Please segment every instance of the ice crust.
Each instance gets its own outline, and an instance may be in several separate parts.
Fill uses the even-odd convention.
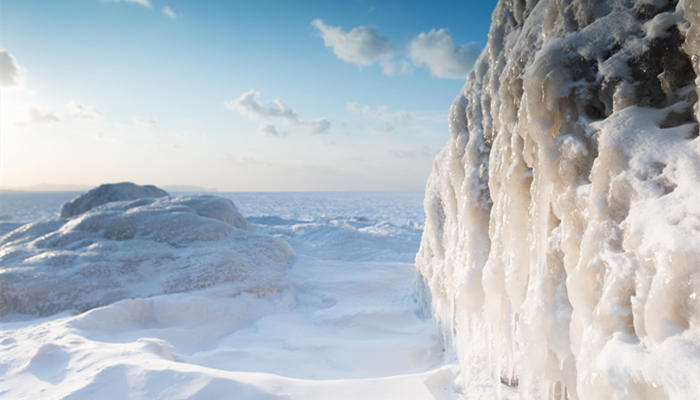
[[[700,3],[696,1],[587,1],[500,1],[493,14],[488,44],[449,111],[450,140],[435,160],[425,193],[426,223],[417,262],[432,309],[455,346],[466,392],[480,382],[502,383],[517,388],[523,398],[614,399],[697,399],[700,395],[700,161],[700,140],[698,136],[700,74]]]
[[[60,214],[73,217],[46,219],[21,226],[0,238],[0,316],[11,313],[47,315],[66,310],[83,311],[127,298],[143,297],[201,289],[223,282],[231,282],[232,292],[251,292],[262,294],[276,292],[285,286],[288,267],[295,254],[284,240],[255,232],[239,213],[231,200],[208,195],[172,197],[156,187],[122,183],[113,185],[103,185],[63,205]]]
[[[72,200],[63,204],[60,210],[60,216],[66,218],[74,216],[85,212],[96,207],[109,202],[140,199],[140,198],[163,197],[168,195],[167,192],[152,185],[139,185],[129,182],[122,182],[113,184],[103,184]]]

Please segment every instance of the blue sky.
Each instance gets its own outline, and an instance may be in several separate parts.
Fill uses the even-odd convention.
[[[0,0],[0,57],[1,107],[0,186],[23,186],[41,183],[86,184],[130,180],[140,183],[196,185],[234,191],[343,190],[422,190],[434,155],[447,140],[447,109],[462,85],[467,70],[486,42],[494,2],[258,1],[227,1],[93,0],[67,1]]]

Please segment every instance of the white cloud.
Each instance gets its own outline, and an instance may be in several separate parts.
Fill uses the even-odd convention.
[[[439,78],[464,79],[481,51],[474,43],[460,45],[455,44],[447,29],[433,29],[426,33],[420,33],[410,41],[407,47],[407,54],[403,55],[397,52],[387,38],[379,35],[371,28],[364,26],[353,27],[350,31],[344,31],[340,26],[328,26],[320,19],[315,19],[311,23],[320,33],[326,47],[330,48],[339,59],[361,67],[379,64],[386,75],[408,75],[413,71],[413,67],[424,67],[429,69],[433,75]],[[410,61],[404,58],[408,57]]]
[[[18,84],[19,74],[20,69],[14,57],[6,50],[0,48],[0,86],[6,86],[4,87],[14,86]]]
[[[171,19],[176,19],[182,16],[180,13],[177,13],[168,6],[164,6],[162,9],[162,14]]]
[[[278,131],[276,127],[272,125],[268,124],[264,124],[260,126],[260,133],[266,136],[275,137],[283,136],[287,134],[286,132],[282,132]]]
[[[253,118],[259,119],[274,118],[279,118],[297,121],[298,117],[297,113],[284,103],[278,99],[274,99],[272,103],[266,106],[258,102],[258,98],[260,97],[260,93],[254,90],[251,90],[244,93],[234,101],[225,102],[229,109],[234,109]]]
[[[55,112],[51,110],[45,110],[37,106],[30,106],[27,110],[26,114],[26,118],[22,121],[18,122],[18,125],[43,124],[58,123],[62,121],[61,117]]]
[[[400,59],[398,60],[387,60],[380,62],[383,72],[387,75],[391,75],[398,74],[403,76],[408,75],[413,71],[413,67],[411,63],[404,59]]]
[[[372,29],[365,26],[361,26],[353,28],[349,31],[343,31],[341,27],[327,26],[321,19],[314,19],[312,24],[320,33],[326,47],[330,47],[338,58],[347,62],[360,66],[368,66],[376,63],[389,62],[394,54],[394,49],[387,38],[379,35]]]
[[[302,121],[303,126],[308,133],[312,135],[322,134],[328,131],[331,125],[329,121],[322,118],[308,121]]]
[[[464,79],[466,74],[473,65],[479,54],[479,49],[475,44],[471,43],[463,45],[455,45],[446,28],[437,30],[433,29],[426,33],[421,33],[410,42],[408,48],[410,57],[414,65],[429,68],[432,74],[437,77],[441,78]]]
[[[413,70],[413,66],[408,61],[402,60],[401,59],[399,73],[401,75],[406,75],[410,74]]]
[[[128,3],[135,4],[139,5],[143,7],[149,8],[153,7],[149,0],[102,0],[103,2],[116,3]]]
[[[291,128],[297,128],[302,130],[311,135],[321,134],[327,132],[330,128],[330,122],[323,118],[312,120],[302,120],[292,108],[277,98],[267,105],[261,104],[258,100],[261,94],[253,89],[244,93],[235,100],[225,102],[226,107],[250,118],[262,122],[260,130],[263,134],[270,136],[280,136],[285,135],[269,122],[275,120],[280,121]]]
[[[138,126],[150,129],[155,129],[157,126],[157,122],[156,120],[152,118],[136,117],[132,117],[131,120],[132,123]]]
[[[113,1],[118,2],[123,1],[127,3],[131,3],[140,5],[144,7],[148,7],[148,8],[152,7],[150,0],[115,0]]]
[[[94,106],[90,105],[83,105],[71,100],[66,106],[68,112],[73,118],[82,119],[98,119],[102,117],[102,113]]]

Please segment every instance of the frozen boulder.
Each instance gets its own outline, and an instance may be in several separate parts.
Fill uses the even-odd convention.
[[[461,367],[464,386],[490,380],[497,389],[504,383],[528,399],[698,399],[700,392],[700,139],[698,135],[700,75],[700,3],[696,0],[524,1],[500,0],[493,14],[488,42],[449,111],[450,141],[437,157],[427,183],[425,200],[426,224],[417,261],[434,313],[454,343]]]
[[[167,192],[152,185],[139,185],[129,182],[121,182],[123,183],[103,184],[63,204],[60,210],[60,216],[66,218],[81,214],[93,208],[107,203],[116,201],[133,200],[143,198],[152,198],[168,196]]]
[[[141,297],[200,289],[226,282],[230,285],[233,294],[245,291],[263,294],[279,291],[285,286],[288,266],[295,255],[288,244],[280,239],[254,232],[230,200],[213,196],[204,195],[176,197],[144,197],[134,200],[108,201],[98,207],[78,207],[86,211],[69,218],[58,218],[39,221],[22,226],[0,238],[0,315],[11,313],[47,315],[65,310],[82,311],[126,298]],[[134,196],[133,186],[120,184],[109,187],[110,196],[94,195],[103,199]],[[126,194],[118,194],[118,187],[126,188]],[[155,188],[147,193],[157,194],[159,189]],[[86,194],[75,200],[90,198]]]

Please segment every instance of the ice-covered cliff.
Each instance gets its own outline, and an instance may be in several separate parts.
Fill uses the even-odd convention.
[[[82,311],[126,298],[143,297],[194,290],[228,282],[233,295],[244,291],[262,294],[278,291],[286,286],[288,266],[294,256],[293,250],[283,240],[254,232],[230,200],[208,195],[173,197],[153,186],[140,186],[128,183],[102,185],[61,206],[61,217],[47,219],[24,225],[0,237],[0,316],[10,313],[47,315],[66,310]]]
[[[463,385],[499,381],[516,388],[525,398],[618,399],[665,398],[700,399],[700,140],[698,136],[700,74],[700,3],[696,0],[667,1],[663,0],[501,0],[494,11],[488,44],[449,111],[450,141],[436,159],[426,187],[425,207],[427,218],[417,264],[432,298],[432,309],[454,343],[462,368]]]

